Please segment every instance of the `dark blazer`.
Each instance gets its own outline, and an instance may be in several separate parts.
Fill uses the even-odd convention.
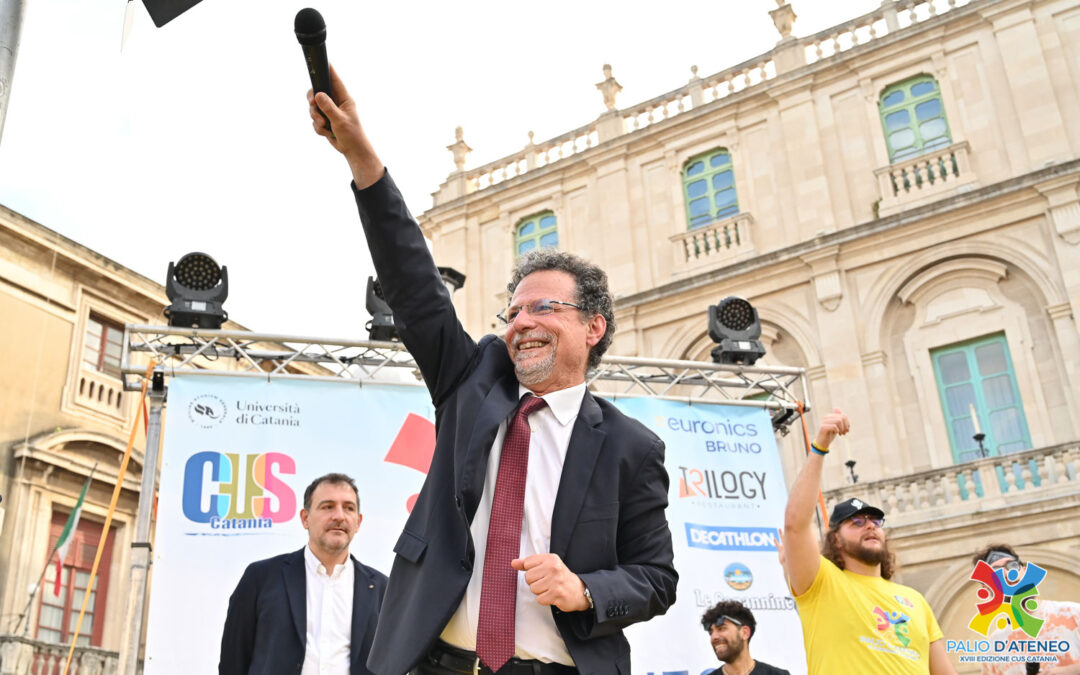
[[[298,551],[255,562],[247,567],[230,599],[222,639],[219,667],[219,675],[263,675],[300,672],[304,660],[306,640],[306,578],[304,548]],[[351,674],[356,675],[370,675],[366,662],[372,643],[387,581],[386,575],[349,557],[354,567],[354,587],[351,641]]]
[[[379,675],[400,675],[412,669],[438,637],[461,601],[472,572],[475,552],[469,527],[481,497],[489,452],[500,424],[518,404],[518,383],[504,342],[490,334],[476,344],[462,328],[420,231],[388,174],[377,183],[355,194],[371,255],[399,334],[422,373],[436,410],[437,441],[430,472],[395,548],[396,557],[368,664]],[[595,603],[595,611],[564,613],[553,607],[554,622],[581,673],[630,674],[629,646],[621,629],[665,612],[674,601],[677,580],[666,516],[668,483],[662,442],[642,425],[586,391],[571,437],[552,515],[550,549],[587,584]]]

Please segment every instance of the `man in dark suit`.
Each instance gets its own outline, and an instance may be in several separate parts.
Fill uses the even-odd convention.
[[[570,254],[548,248],[520,262],[511,282],[504,341],[490,335],[475,343],[461,326],[419,228],[361,128],[356,106],[333,71],[330,79],[337,103],[324,94],[308,97],[315,131],[346,157],[352,171],[355,195],[372,257],[399,334],[421,370],[436,409],[437,441],[428,477],[395,548],[396,557],[368,666],[379,675],[480,673],[630,673],[629,647],[622,628],[665,612],[674,601],[677,578],[666,516],[668,482],[662,442],[643,426],[587,392],[585,370],[597,364],[614,331],[613,304],[604,271]],[[327,115],[332,130],[325,130],[320,110]]]
[[[219,673],[223,675],[257,675],[292,672],[303,674],[370,675],[366,662],[373,640],[387,580],[384,574],[355,560],[347,549],[362,520],[357,489],[351,477],[334,472],[315,479],[305,490],[301,521],[310,534],[308,544],[301,550],[249,564],[231,597],[222,638]]]

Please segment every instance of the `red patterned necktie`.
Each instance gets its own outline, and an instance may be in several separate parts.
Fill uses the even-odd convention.
[[[523,516],[523,507],[530,439],[528,416],[546,405],[545,401],[527,393],[513,418],[508,425],[503,443],[491,510],[483,574],[477,636],[477,656],[491,671],[496,672],[513,656],[515,649],[515,616],[517,581],[518,572],[510,566],[510,562],[519,556]]]

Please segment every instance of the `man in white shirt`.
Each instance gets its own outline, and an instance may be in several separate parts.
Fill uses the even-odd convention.
[[[597,366],[615,331],[613,299],[603,269],[563,250],[542,247],[520,258],[507,287],[508,306],[499,315],[506,329],[475,341],[464,331],[419,228],[360,125],[355,103],[331,68],[331,87],[336,97],[308,94],[314,128],[347,160],[353,175],[353,190],[373,262],[398,333],[419,368],[436,409],[436,446],[426,481],[393,551],[397,554],[368,665],[381,675],[492,675],[624,675],[630,672],[630,647],[622,629],[664,613],[675,600],[677,577],[666,514],[669,484],[662,441],[644,425],[587,391],[586,371]]]
[[[303,549],[250,564],[245,571],[229,601],[229,606],[223,633],[219,666],[220,675],[256,675],[297,671],[304,675],[368,675],[366,661],[374,635],[387,580],[384,574],[355,560],[349,553],[349,545],[362,520],[357,489],[351,477],[338,473],[331,473],[315,479],[305,490],[301,521],[310,538]]]

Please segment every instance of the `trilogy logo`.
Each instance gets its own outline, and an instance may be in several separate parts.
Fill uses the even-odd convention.
[[[296,496],[292,488],[280,479],[280,475],[293,475],[296,471],[295,461],[291,456],[276,452],[245,455],[204,451],[192,455],[185,465],[182,498],[182,506],[185,517],[192,522],[209,525],[213,529],[241,529],[266,528],[291,520],[296,512]],[[276,497],[277,508],[268,494]],[[209,480],[203,481],[208,468]]]
[[[203,394],[193,399],[188,406],[188,417],[193,424],[204,429],[210,429],[224,422],[227,414],[227,406],[221,398],[211,394]]]
[[[987,637],[995,629],[1011,625],[1012,629],[1021,628],[1030,638],[1037,638],[1044,622],[1029,613],[1036,608],[1039,584],[1045,579],[1046,571],[1035,563],[1027,563],[1022,577],[1019,570],[994,569],[984,561],[979,561],[969,578],[984,585],[977,592],[979,602],[975,604],[979,612],[968,622],[971,629]]]
[[[755,551],[777,551],[777,533],[775,529],[759,527],[727,527],[698,524],[686,522],[685,525],[688,547],[719,551],[746,550]]]
[[[766,472],[746,471],[719,471],[680,466],[679,497],[704,497],[712,499],[737,499],[741,497],[748,500],[766,500],[765,486]]]

